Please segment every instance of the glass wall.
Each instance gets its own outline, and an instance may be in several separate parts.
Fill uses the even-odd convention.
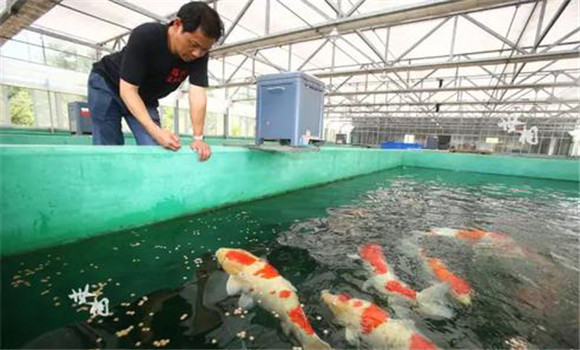
[[[31,32],[24,30],[6,42],[1,48],[1,54],[2,58],[12,59],[41,64],[52,67],[61,68],[86,73],[90,72],[93,63],[97,60],[98,54],[95,49]]]
[[[7,108],[2,108],[2,126],[9,126],[51,129],[70,130],[68,111],[68,102],[87,101],[85,96],[35,89],[4,85],[0,85],[0,90],[3,100],[7,102]]]
[[[2,99],[2,106],[0,110],[0,122],[3,127],[22,127],[65,130],[70,130],[68,111],[68,103],[76,101],[86,101],[86,96],[77,95],[73,93],[84,91],[84,75],[89,73],[93,63],[98,60],[99,54],[95,49],[24,30],[4,44],[0,49],[1,59],[16,66],[15,70],[33,66],[36,74],[29,74],[30,79],[5,80],[5,85],[0,84],[0,95]],[[228,136],[237,137],[254,137],[255,129],[254,105],[235,104],[229,111]],[[204,134],[208,136],[224,136],[223,90],[208,89],[209,102],[206,117]],[[180,108],[178,115],[179,120],[175,120],[174,106],[161,106],[159,111],[163,128],[174,131],[176,126],[181,135],[192,135],[193,131],[188,108]],[[44,66],[59,68],[72,72],[76,80],[74,84],[75,88],[72,94],[59,92],[51,90],[67,91],[71,86],[68,77],[63,76],[62,71],[52,69],[52,74],[45,74]],[[253,92],[247,89],[239,93],[249,97]],[[131,132],[123,120],[123,132]],[[180,106],[187,106],[187,102],[182,102]],[[58,78],[58,83],[50,80]],[[18,74],[18,79],[24,76]],[[30,86],[35,88],[21,87]]]

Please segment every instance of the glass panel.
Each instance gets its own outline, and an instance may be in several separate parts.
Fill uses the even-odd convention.
[[[36,121],[35,126],[42,128],[51,128],[51,113],[52,115],[51,106],[51,101],[49,101],[49,96],[47,91],[37,90],[32,90],[32,94],[34,106],[35,117]]]
[[[228,136],[235,137],[242,137],[243,135],[242,121],[240,116],[232,115],[230,113],[229,120],[229,129]]]

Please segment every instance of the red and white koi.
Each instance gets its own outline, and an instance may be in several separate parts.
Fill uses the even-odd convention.
[[[413,305],[417,306],[419,311],[428,315],[447,318],[452,317],[452,311],[445,304],[445,295],[449,289],[448,284],[438,284],[419,292],[409,286],[398,278],[393,270],[388,264],[382,249],[378,244],[365,244],[358,247],[358,253],[371,277],[363,286],[364,291],[371,286],[383,295],[405,301]]]
[[[464,229],[442,228],[434,228],[427,232],[428,234],[433,235],[450,237],[455,238],[474,243],[479,242],[485,242],[496,245],[511,245],[515,243],[509,236],[501,233],[486,231],[475,229]]]
[[[521,246],[506,234],[475,229],[434,228],[426,233],[426,234],[455,238],[469,243],[479,248],[491,248],[493,251],[500,252],[502,257],[523,258],[528,259],[542,265],[549,265],[548,261],[540,255],[529,251]]]
[[[354,346],[364,345],[373,349],[396,349],[429,350],[438,348],[428,339],[415,330],[412,321],[392,319],[387,311],[368,301],[351,297],[351,296],[345,293],[336,296],[328,291],[323,291],[321,295],[322,300],[330,309],[338,322],[345,327],[346,338],[349,343]]]
[[[256,301],[261,307],[270,312],[280,319],[282,328],[287,335],[293,335],[305,350],[312,349],[330,349],[329,345],[323,341],[316,335],[305,314],[299,301],[296,289],[290,282],[283,278],[272,265],[244,250],[238,249],[221,248],[215,253],[220,265],[229,275],[226,287],[229,295],[241,294],[239,301],[239,306],[245,309],[252,307]]]
[[[426,256],[422,251],[422,255],[426,261],[427,265],[435,277],[441,282],[447,283],[449,284],[451,293],[455,299],[465,305],[471,305],[471,298],[473,294],[473,290],[471,286],[467,281],[450,271],[444,263],[439,259]]]

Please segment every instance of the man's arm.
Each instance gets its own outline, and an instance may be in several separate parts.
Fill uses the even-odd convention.
[[[139,86],[131,84],[120,78],[120,96],[123,101],[131,113],[143,126],[150,135],[162,146],[172,150],[176,150],[180,148],[179,138],[172,133],[159,127],[151,118],[143,101],[138,92]]]
[[[190,147],[198,152],[200,162],[201,161],[206,161],[211,155],[211,149],[202,139],[206,114],[207,100],[206,88],[190,84],[188,96],[190,111],[191,122],[193,126],[193,133],[194,138],[190,146]],[[197,136],[198,140],[195,140]]]

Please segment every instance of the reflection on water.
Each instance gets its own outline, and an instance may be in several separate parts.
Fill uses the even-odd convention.
[[[71,348],[291,348],[293,343],[283,334],[278,321],[269,313],[257,308],[236,314],[237,298],[225,296],[225,276],[211,255],[220,247],[240,247],[266,259],[296,286],[305,311],[317,333],[335,348],[353,348],[345,339],[343,331],[320,300],[320,291],[347,292],[358,298],[369,300],[388,310],[394,317],[412,320],[419,331],[441,348],[505,348],[522,344],[543,348],[578,348],[579,311],[578,278],[579,199],[578,184],[573,183],[418,169],[398,169],[195,216],[2,260],[2,347]],[[410,308],[402,308],[388,301],[373,290],[363,290],[362,285],[369,278],[360,261],[351,258],[360,244],[379,243],[400,280],[419,291],[434,283],[417,249],[445,261],[449,269],[469,282],[475,291],[471,306],[451,303],[454,315],[451,319],[430,318]],[[469,228],[505,233],[521,247],[540,258],[528,259],[446,237],[422,235],[432,227]],[[102,296],[110,300],[111,316],[91,318],[87,309],[75,308],[67,297],[71,289],[90,283],[92,290],[102,287]]]

